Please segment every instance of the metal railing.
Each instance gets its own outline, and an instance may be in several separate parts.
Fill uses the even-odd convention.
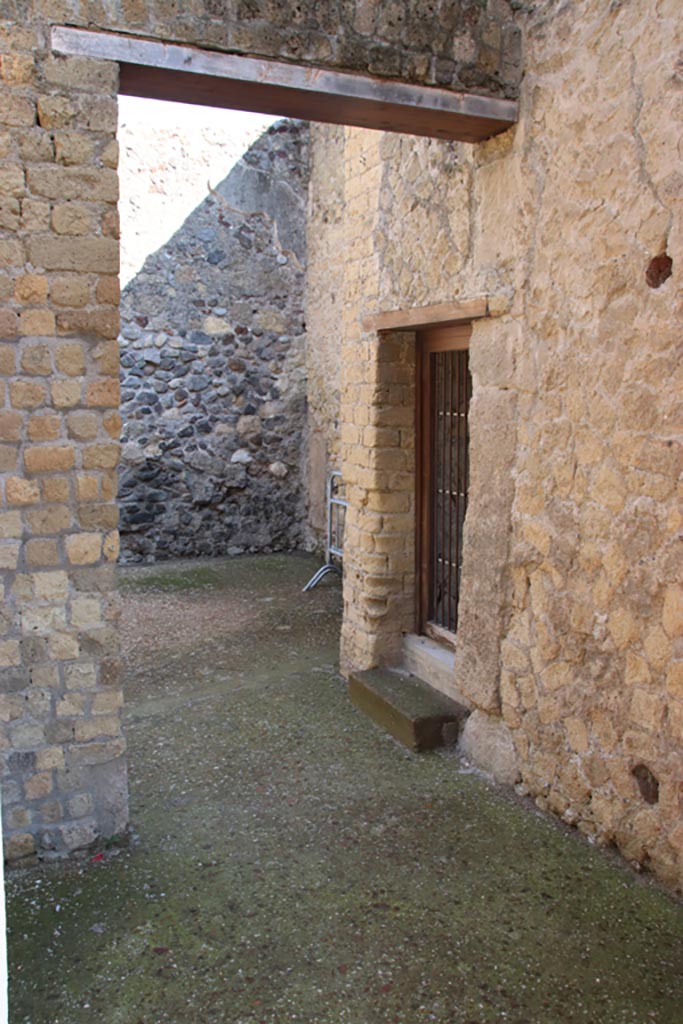
[[[331,572],[342,576],[341,566],[334,559],[341,561],[343,557],[343,546],[345,519],[348,503],[343,496],[342,474],[338,471],[332,471],[328,478],[326,491],[327,507],[327,532],[325,564],[319,568],[304,587],[303,592],[312,590],[324,576]]]

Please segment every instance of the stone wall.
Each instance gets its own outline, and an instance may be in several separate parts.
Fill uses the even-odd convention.
[[[117,68],[99,63],[73,64],[52,59],[46,49],[44,26],[27,15],[26,5],[19,5],[20,18],[0,24],[2,91],[0,102],[0,328],[2,500],[0,554],[3,605],[0,656],[3,689],[0,695],[1,744],[5,757],[3,801],[6,854],[12,859],[70,851],[125,828],[127,818],[124,743],[121,733],[114,563],[118,554],[116,475],[120,421],[118,371],[118,259],[116,107]]]
[[[308,126],[299,122],[279,121],[262,136],[164,247],[148,258],[141,272],[123,291],[121,344],[123,440],[120,489],[122,558],[128,560],[279,550],[302,546],[306,505],[301,483],[306,404],[305,340],[303,310],[306,204],[308,180]]]
[[[53,55],[50,48],[50,25],[59,24],[118,31],[320,67],[365,71],[408,81],[514,96],[520,78],[519,37],[507,0],[446,0],[436,5],[314,4],[252,4],[244,0],[204,0],[188,6],[161,0],[4,0],[0,17],[0,329],[2,509],[0,523],[0,570],[4,604],[0,645],[2,746],[6,764],[4,835],[9,859],[65,852],[87,845],[96,835],[118,832],[126,823],[124,744],[120,730],[114,563],[118,550],[115,472],[119,456],[118,290],[117,65],[102,61]]]
[[[674,2],[611,6],[586,0],[572,5],[543,4],[524,16],[526,69],[518,128],[477,148],[347,130],[344,137],[344,261],[329,289],[346,297],[338,319],[343,331],[342,460],[351,505],[347,535],[343,660],[360,667],[400,658],[400,634],[414,622],[413,482],[409,473],[414,413],[410,391],[410,335],[377,336],[363,327],[363,318],[380,310],[487,296],[490,315],[473,324],[472,476],[453,693],[461,693],[476,710],[468,748],[486,765],[485,745],[494,731],[514,752],[517,774],[540,807],[554,811],[600,843],[615,843],[633,862],[650,867],[671,886],[683,887],[683,783],[680,754],[683,738],[683,589],[681,493],[682,446],[680,258],[683,228],[679,141],[683,118],[680,65],[683,21]]]
[[[293,6],[280,0],[200,0],[190,5],[179,5],[173,0],[127,0],[104,4],[96,0],[32,0],[27,4],[52,23],[115,31],[205,47],[240,54],[289,61],[301,65],[355,71],[417,83],[436,84],[462,91],[515,96],[521,73],[520,34],[512,13],[516,5],[508,0],[415,0],[410,4],[393,2],[379,6],[371,0],[356,0],[342,4],[328,0],[305,0]],[[3,16],[17,24],[26,24],[27,0],[4,0]]]
[[[306,223],[309,258],[305,292],[307,342],[307,446],[306,475],[308,536],[313,545],[324,545],[326,533],[326,483],[329,472],[340,468],[340,402],[342,338],[340,318],[344,300],[343,288],[338,284],[339,255],[342,250],[345,214],[344,199],[344,127],[313,125],[311,129],[311,178]]]

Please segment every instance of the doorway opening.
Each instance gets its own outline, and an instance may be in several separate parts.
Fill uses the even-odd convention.
[[[467,506],[469,471],[469,443],[468,414],[472,391],[469,355],[470,324],[458,324],[419,331],[417,337],[417,421],[418,429],[417,462],[417,621],[418,633],[454,647],[457,626],[463,551],[463,530]]]

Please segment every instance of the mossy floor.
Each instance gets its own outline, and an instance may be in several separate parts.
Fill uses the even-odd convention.
[[[299,591],[318,563],[306,557],[268,556],[122,570],[133,841],[128,848],[73,866],[13,874],[8,881],[12,1024],[426,1024],[574,1024],[681,1024],[683,1020],[683,908],[628,868],[464,770],[453,753],[412,756],[382,734],[350,704],[336,668],[341,599],[338,581],[329,579],[307,596]]]

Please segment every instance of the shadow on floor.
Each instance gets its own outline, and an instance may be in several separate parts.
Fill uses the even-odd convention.
[[[12,1024],[403,1024],[575,1024],[680,1024],[683,1019],[683,908],[628,869],[462,768],[453,753],[411,756],[351,707],[336,668],[341,606],[340,584],[332,577],[309,595],[300,591],[317,564],[306,556],[266,556],[122,569],[133,842],[99,861],[15,874],[8,880]]]

